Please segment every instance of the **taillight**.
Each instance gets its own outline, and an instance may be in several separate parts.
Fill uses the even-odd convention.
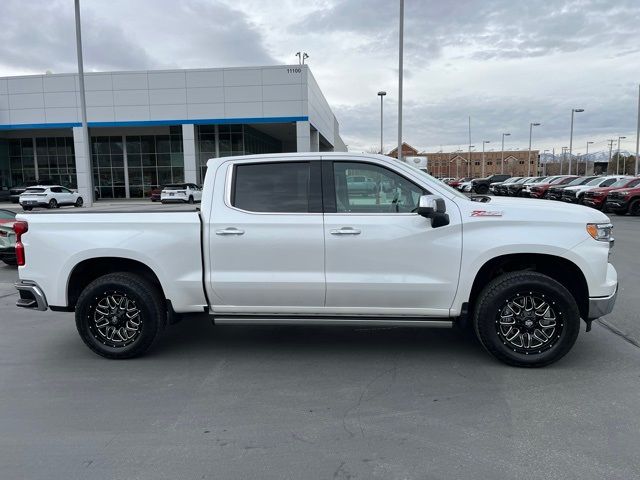
[[[28,223],[25,221],[18,221],[13,224],[13,229],[16,235],[16,239],[15,250],[17,261],[18,266],[25,266],[25,255],[24,246],[21,241],[22,235],[28,231]]]

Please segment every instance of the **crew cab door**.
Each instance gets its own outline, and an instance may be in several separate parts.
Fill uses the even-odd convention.
[[[429,220],[414,212],[420,196],[429,192],[410,179],[381,164],[347,160],[323,162],[323,180],[325,215],[324,233],[326,246],[326,310],[328,314],[401,315],[447,316],[457,289],[460,266],[462,243],[460,214],[455,203],[445,198],[450,219],[450,225],[433,228]],[[378,184],[373,194],[363,194],[361,190],[351,191],[348,178],[356,175],[371,178]]]
[[[230,161],[218,168],[216,173],[212,214],[209,225],[209,280],[213,296],[210,300],[214,312],[227,313],[249,313],[253,314],[319,312],[324,306],[325,292],[323,219],[321,201],[321,170],[319,160],[290,160],[254,163],[250,161]]]

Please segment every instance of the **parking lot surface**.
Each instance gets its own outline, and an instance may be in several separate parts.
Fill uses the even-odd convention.
[[[561,362],[541,370],[509,368],[488,356],[477,343],[452,330],[367,328],[213,327],[205,317],[195,316],[169,328],[157,348],[141,359],[110,362],[91,353],[79,340],[71,314],[18,310],[12,284],[17,276],[15,268],[0,266],[0,465],[3,478],[136,479],[215,478],[272,479],[376,478],[387,479],[547,479],[551,478],[630,479],[640,476],[640,347],[638,304],[640,295],[640,218],[614,216],[616,244],[612,259],[620,275],[621,289],[615,311],[586,335],[583,329],[573,350]]]

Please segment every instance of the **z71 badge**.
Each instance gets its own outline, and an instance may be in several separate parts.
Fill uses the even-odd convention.
[[[485,217],[492,216],[490,217],[498,216],[502,216],[504,212],[500,211],[495,211],[479,210],[475,210],[471,212],[470,216],[473,217]]]

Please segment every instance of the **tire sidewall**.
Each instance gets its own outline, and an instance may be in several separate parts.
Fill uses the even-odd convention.
[[[136,281],[122,282],[108,275],[93,282],[82,292],[76,307],[76,325],[81,338],[90,349],[103,356],[110,358],[129,358],[145,352],[153,342],[161,329],[156,301],[148,292],[149,287]],[[113,347],[105,344],[95,337],[90,328],[96,305],[106,292],[115,291],[132,299],[140,310],[141,324],[141,331],[137,339],[132,343],[123,347]],[[130,276],[127,280],[133,280]]]
[[[490,353],[502,360],[515,365],[524,366],[544,366],[554,362],[566,354],[571,348],[575,342],[580,328],[580,315],[573,296],[561,284],[550,278],[538,274],[522,276],[527,280],[517,284],[509,283],[492,295],[479,305],[475,317],[475,324],[476,332],[481,342]],[[531,292],[541,294],[551,305],[555,311],[562,329],[561,335],[557,339],[552,347],[541,353],[529,354],[517,352],[504,343],[497,332],[497,317],[507,300],[518,294],[527,294]],[[490,289],[495,282],[491,282],[486,289]]]

